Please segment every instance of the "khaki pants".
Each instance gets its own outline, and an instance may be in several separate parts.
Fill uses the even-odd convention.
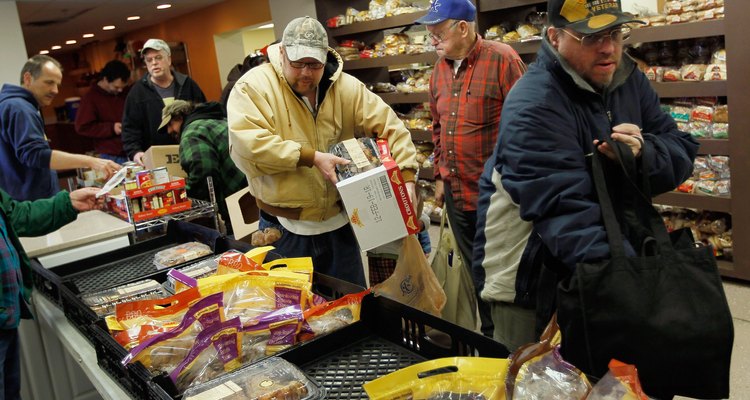
[[[494,332],[493,339],[506,346],[507,349],[512,352],[522,345],[538,341],[538,337],[535,334],[535,324],[536,318],[534,309],[528,309],[510,303],[502,302],[491,302],[491,314],[494,325]]]

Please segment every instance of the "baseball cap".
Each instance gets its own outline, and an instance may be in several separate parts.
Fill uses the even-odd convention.
[[[170,122],[173,115],[183,113],[187,113],[191,107],[191,103],[184,100],[175,100],[167,105],[162,109],[162,119],[160,124],[157,130],[160,130],[166,126]]]
[[[164,51],[167,55],[171,56],[171,52],[170,48],[166,42],[160,39],[151,38],[146,41],[141,50],[141,55],[143,55],[145,51],[149,49],[153,49],[159,51]]]
[[[474,21],[476,17],[476,8],[470,0],[434,0],[431,5],[427,14],[415,21],[417,24],[432,25],[440,23],[448,19],[468,21]]]
[[[627,23],[645,23],[636,19],[631,14],[622,12],[620,0],[548,0],[548,18],[551,25],[557,28],[561,28],[566,27],[583,34],[592,34],[616,26]]]
[[[325,64],[328,50],[328,39],[326,31],[320,22],[313,18],[307,16],[294,19],[287,25],[283,33],[282,43],[286,52],[287,57],[292,61],[296,61],[305,58],[310,57]]]

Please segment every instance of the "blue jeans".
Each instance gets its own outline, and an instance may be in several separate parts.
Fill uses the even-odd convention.
[[[271,226],[278,229],[283,234],[279,240],[271,244],[276,248],[276,252],[285,257],[312,257],[314,270],[320,273],[366,287],[362,257],[361,252],[354,233],[349,224],[330,232],[316,235],[298,235],[286,230],[276,219],[261,211],[259,222],[259,231]]]
[[[9,400],[20,399],[20,346],[18,333],[18,329],[2,329],[0,332],[0,373],[2,377],[0,380],[0,400]]]

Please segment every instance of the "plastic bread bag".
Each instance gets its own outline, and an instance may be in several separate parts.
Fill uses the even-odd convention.
[[[164,299],[139,301],[120,304],[116,305],[115,314],[107,318],[107,324],[110,331],[115,340],[127,349],[133,348],[146,338],[174,328],[181,322],[190,304],[198,300],[200,296],[198,289],[194,288]],[[140,328],[144,326],[149,326],[146,330]]]
[[[170,268],[214,253],[208,245],[198,242],[188,242],[162,250],[155,254],[153,262],[157,269],[161,269]]]
[[[163,285],[167,291],[174,293],[178,293],[192,287],[196,287],[197,279],[203,278],[215,274],[217,270],[219,257],[213,257],[187,266],[179,269],[170,269],[167,273],[167,280]]]
[[[303,317],[301,309],[297,306],[291,306],[266,313],[253,320],[242,328],[243,339],[242,344],[242,363],[251,363],[267,356],[275,354],[297,343],[297,339]]]
[[[202,295],[206,295],[214,293],[222,293],[224,307],[227,318],[240,317],[244,326],[261,314],[295,304],[301,308],[308,304],[311,292],[311,285],[302,274],[283,271],[253,271],[246,274],[224,275],[206,278],[198,281],[199,289]],[[218,279],[228,277],[230,279]]]
[[[405,236],[394,272],[389,278],[372,288],[375,295],[382,295],[432,315],[440,316],[447,299],[442,287],[428,263],[416,235]]]
[[[597,383],[592,389],[586,400],[647,400],[651,399],[643,392],[638,376],[637,370],[634,365],[626,364],[612,358],[609,364],[609,371]]]
[[[566,379],[569,384],[563,385],[572,390],[573,394],[568,398],[566,392],[560,392],[564,399],[583,398],[581,397],[573,397],[580,387],[584,396],[591,387],[585,376],[571,365],[561,360],[557,348],[561,341],[560,333],[555,314],[554,314],[541,336],[539,342],[526,344],[515,350],[509,357],[510,363],[506,378],[506,398],[511,399],[515,398],[522,399],[554,399],[552,393],[543,394],[536,391],[535,381],[538,377],[542,382],[546,382],[544,376],[546,371],[552,374],[560,373],[559,377]],[[521,385],[521,393],[517,392],[516,385]],[[549,371],[544,369],[550,367]],[[526,395],[531,397],[522,397]]]
[[[135,362],[141,362],[152,373],[164,372],[169,373],[187,356],[197,336],[204,328],[225,321],[221,292],[203,298],[189,308],[180,324],[175,328],[167,332],[148,338],[130,351],[122,361],[123,365]]]
[[[349,164],[336,166],[337,174],[339,180],[343,180],[369,170],[377,167],[381,165],[380,155],[374,138],[359,138],[357,139],[349,139],[336,144],[329,149],[329,153],[351,161]]]
[[[181,392],[191,385],[206,382],[217,377],[226,372],[231,372],[241,366],[241,349],[242,345],[241,324],[238,317],[209,326],[198,334],[192,347],[187,355],[168,375],[177,388]]]
[[[509,360],[503,359],[476,357],[454,357],[433,360],[413,365],[368,382],[362,386],[371,400],[438,399],[504,400],[504,379]]]
[[[314,271],[313,262],[311,257],[296,257],[294,258],[281,258],[267,262],[262,264],[263,269],[271,271],[284,271],[302,274],[308,282],[312,283]]]
[[[231,250],[224,253],[218,258],[216,274],[221,275],[262,269],[260,264],[239,251]]]
[[[83,294],[80,299],[95,312],[97,316],[102,317],[114,313],[117,304],[139,300],[158,299],[168,296],[168,294],[158,282],[152,279],[148,279],[93,293]]]
[[[559,347],[554,347],[551,352],[546,352],[533,358],[524,364],[519,371],[514,386],[513,398],[528,400],[566,400],[585,399],[591,387],[584,374],[572,365],[564,361],[559,352]]]
[[[306,341],[318,336],[337,330],[353,323],[359,321],[361,308],[362,299],[371,292],[370,288],[361,292],[346,295],[336,300],[314,306],[304,311],[304,320],[299,335],[300,341]]]
[[[201,400],[210,399],[219,400],[270,400],[274,399],[295,400],[316,400],[325,398],[326,390],[311,380],[294,365],[283,359],[276,357],[272,357],[254,364],[247,366],[208,382],[188,388],[183,395],[183,400]]]

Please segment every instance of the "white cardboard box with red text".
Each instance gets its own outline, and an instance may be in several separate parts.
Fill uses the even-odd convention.
[[[418,232],[418,217],[410,199],[398,166],[389,156],[381,157],[383,165],[341,181],[336,185],[346,209],[352,227],[362,250],[368,250]]]

